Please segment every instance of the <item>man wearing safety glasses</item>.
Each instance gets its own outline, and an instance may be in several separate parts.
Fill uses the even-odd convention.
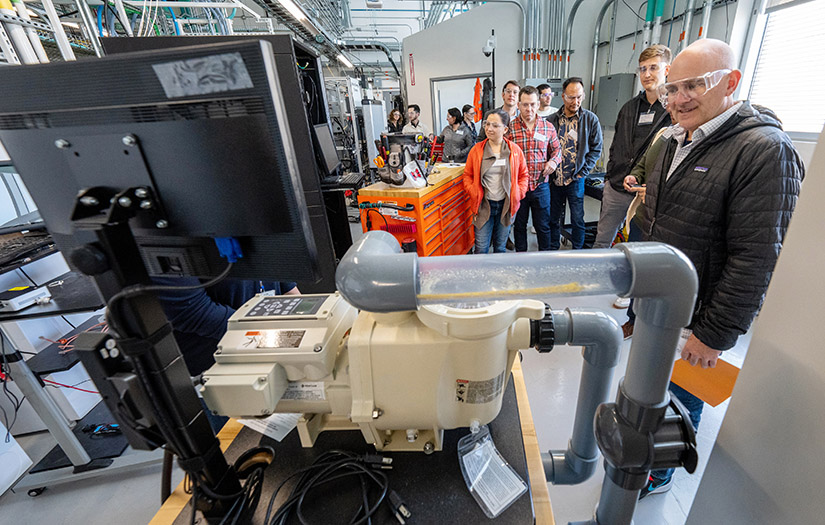
[[[648,217],[642,227],[644,239],[671,244],[685,253],[697,268],[699,286],[693,319],[680,344],[682,358],[694,366],[713,368],[722,352],[733,347],[739,337],[748,330],[763,301],[798,195],[804,172],[803,164],[776,116],[769,109],[735,101],[734,95],[741,79],[733,52],[727,44],[719,40],[705,39],[691,44],[674,60],[666,83],[658,90],[677,124],[663,132],[663,143],[651,168],[643,177],[627,176],[623,184],[628,191],[639,191],[635,184],[646,184],[645,204]],[[698,428],[704,402],[671,382],[670,390],[688,409],[693,427]],[[672,472],[655,470],[640,497],[670,490]]]

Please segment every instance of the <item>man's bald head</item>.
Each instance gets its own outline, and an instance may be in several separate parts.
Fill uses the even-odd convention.
[[[719,40],[711,39],[697,40],[686,48],[674,59],[666,82],[678,85],[681,81],[690,82],[709,73],[727,70],[726,74],[712,87],[701,96],[691,97],[679,91],[679,95],[668,97],[669,109],[675,112],[675,119],[690,133],[700,126],[723,112],[734,104],[733,96],[742,74],[736,68],[736,58],[729,45]]]
[[[702,39],[696,41],[685,48],[676,58],[673,62],[674,67],[678,61],[684,61],[688,59],[699,60],[707,67],[706,72],[722,69],[728,69],[732,70],[736,69],[736,59],[732,48],[726,43],[720,40],[714,39]]]

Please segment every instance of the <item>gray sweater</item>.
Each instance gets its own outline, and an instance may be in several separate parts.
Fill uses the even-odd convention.
[[[443,139],[444,143],[442,158],[446,161],[465,163],[469,152],[473,145],[473,141],[470,130],[465,126],[459,126],[458,130],[454,131],[451,126],[447,125],[442,131],[440,135]]]

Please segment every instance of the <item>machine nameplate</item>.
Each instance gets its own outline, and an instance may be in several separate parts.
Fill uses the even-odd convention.
[[[456,401],[461,403],[474,404],[478,404],[487,403],[496,399],[501,394],[505,384],[506,375],[503,371],[499,376],[483,381],[472,381],[460,379],[456,379]]]
[[[312,401],[318,401],[326,399],[324,386],[324,382],[320,381],[291,381],[281,399]]]
[[[247,339],[242,346],[246,348],[299,348],[307,330],[259,330],[257,331],[247,331],[245,335]]]

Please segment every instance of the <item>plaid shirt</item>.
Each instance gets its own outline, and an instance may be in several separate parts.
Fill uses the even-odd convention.
[[[543,118],[537,117],[533,128],[531,131],[519,116],[511,121],[509,138],[515,142],[522,150],[526,159],[529,177],[528,182],[528,190],[533,192],[539,184],[548,181],[548,175],[541,175],[545,165],[551,159],[557,166],[561,160],[561,149],[558,137],[554,126]],[[540,139],[535,139],[538,134]]]

